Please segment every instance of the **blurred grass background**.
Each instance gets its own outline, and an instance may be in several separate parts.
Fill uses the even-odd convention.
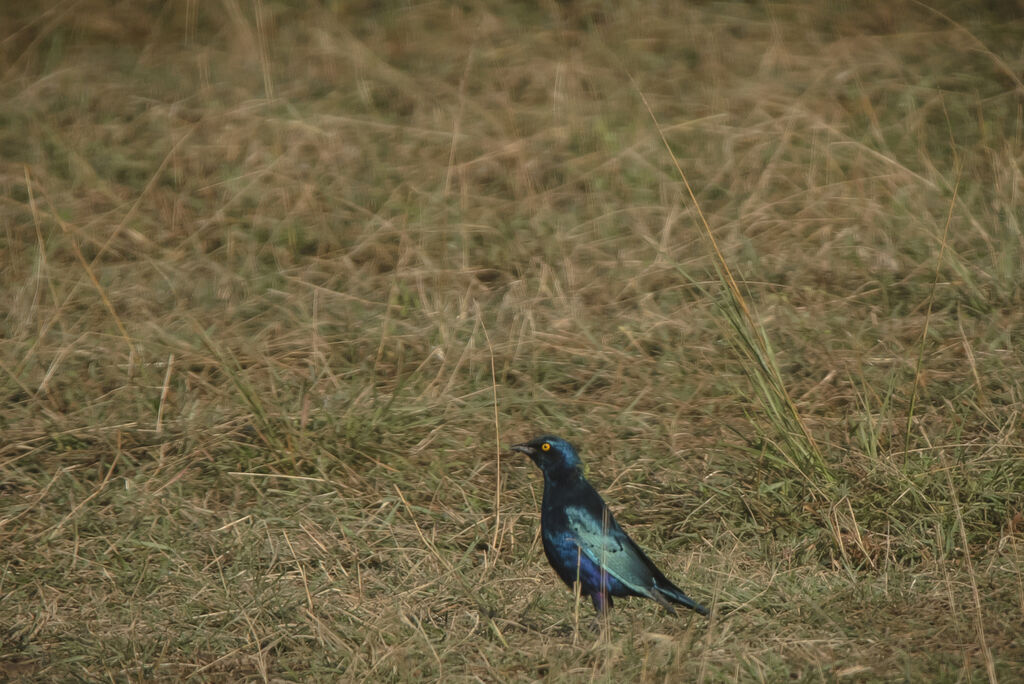
[[[0,678],[35,680],[292,680],[1013,681],[1024,677],[1024,344],[1024,6],[1020,3],[470,2],[117,2],[65,0],[0,8]],[[717,615],[668,617],[650,602],[621,601],[606,632],[593,632],[544,560],[539,541],[540,474],[507,444],[550,432],[574,441],[617,516],[664,570]],[[677,157],[738,288],[732,292],[672,158]]]

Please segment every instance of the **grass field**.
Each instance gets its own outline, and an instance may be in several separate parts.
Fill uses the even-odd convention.
[[[850,681],[1016,682],[1024,679],[1024,10],[1020,2],[924,3],[560,2],[115,2],[67,0],[0,8],[0,680],[51,681]],[[668,616],[651,601],[621,600],[604,626],[554,576],[539,545],[540,472],[507,446],[547,432],[574,441],[618,518],[666,573],[715,614]]]

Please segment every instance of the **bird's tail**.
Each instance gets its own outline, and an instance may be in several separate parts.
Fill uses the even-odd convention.
[[[664,599],[679,604],[691,609],[703,616],[707,616],[709,612],[706,607],[692,599],[677,587],[670,583],[664,586],[660,583],[656,583],[654,593],[663,600],[654,599],[665,607],[672,610]]]

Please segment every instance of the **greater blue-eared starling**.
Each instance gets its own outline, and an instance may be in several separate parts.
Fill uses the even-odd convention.
[[[613,606],[613,597],[640,596],[650,598],[675,615],[672,603],[683,605],[702,615],[708,615],[707,609],[689,597],[666,577],[617,523],[601,497],[584,476],[580,459],[574,447],[562,438],[543,436],[529,442],[512,446],[512,450],[527,454],[543,473],[544,481],[541,520],[543,547],[550,564],[570,589],[579,581],[581,595],[590,597],[597,613],[603,613]]]

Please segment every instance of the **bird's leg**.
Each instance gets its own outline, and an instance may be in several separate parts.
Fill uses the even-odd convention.
[[[611,595],[602,591],[592,593],[591,596],[592,602],[597,613],[603,616],[613,607],[613,601]]]
[[[603,634],[606,626],[608,625],[608,618],[613,602],[611,595],[604,591],[598,591],[591,594],[591,599],[596,612],[591,625],[592,631],[597,634]]]

